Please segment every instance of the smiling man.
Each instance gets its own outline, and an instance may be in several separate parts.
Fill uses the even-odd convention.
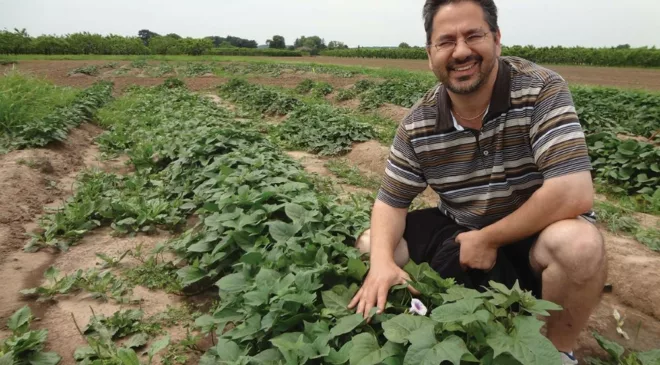
[[[606,277],[606,259],[602,236],[594,225],[591,165],[583,133],[566,83],[560,75],[521,58],[501,57],[501,34],[497,21],[497,8],[492,0],[427,0],[423,8],[429,65],[440,83],[417,102],[397,130],[377,200],[373,208],[370,229],[358,238],[357,248],[370,254],[371,268],[362,286],[348,306],[366,315],[375,306],[383,312],[389,288],[405,282],[408,276],[401,268],[409,260],[429,263],[441,276],[454,278],[468,287],[480,289],[491,279],[512,286],[517,279],[523,288],[531,291],[538,297],[560,304],[564,309],[551,315],[547,321],[547,336],[561,353],[564,364],[577,364],[572,352],[580,333],[598,302]],[[408,212],[411,201],[429,185],[439,196],[438,208]]]

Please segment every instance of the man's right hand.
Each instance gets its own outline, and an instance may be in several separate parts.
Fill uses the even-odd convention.
[[[387,296],[390,288],[396,285],[403,284],[410,280],[409,275],[391,260],[387,260],[377,263],[372,261],[372,265],[362,286],[348,305],[349,310],[357,307],[356,313],[362,313],[364,318],[368,318],[370,310],[376,305],[378,309],[377,314],[383,313],[387,300]],[[408,288],[414,295],[420,294],[413,288],[409,285]]]

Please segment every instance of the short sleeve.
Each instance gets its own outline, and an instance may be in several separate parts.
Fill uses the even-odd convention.
[[[561,77],[556,76],[545,84],[540,91],[535,104],[530,127],[530,138],[535,162],[543,176],[547,179],[582,171],[590,171],[592,168],[584,133],[579,121],[567,83]]]
[[[405,119],[398,128],[392,144],[387,162],[385,171],[378,194],[377,199],[395,208],[408,208],[416,196],[422,192],[427,187],[427,183],[405,127]]]

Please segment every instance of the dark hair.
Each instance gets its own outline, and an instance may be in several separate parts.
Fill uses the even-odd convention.
[[[427,38],[427,44],[430,44],[433,31],[433,20],[440,7],[448,4],[466,1],[471,1],[479,5],[483,9],[484,15],[484,19],[488,24],[492,32],[496,32],[499,31],[497,6],[495,5],[494,0],[426,0],[423,10],[424,25],[425,27]]]

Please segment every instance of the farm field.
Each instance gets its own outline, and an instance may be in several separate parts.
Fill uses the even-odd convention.
[[[67,364],[185,364],[246,363],[417,364],[426,356],[428,362],[538,364],[556,364],[533,316],[553,307],[497,285],[483,298],[434,275],[427,267],[407,266],[430,311],[428,319],[407,314],[411,297],[404,288],[394,289],[387,312],[368,323],[344,309],[369,265],[352,246],[357,235],[369,224],[369,213],[397,124],[434,80],[422,72],[427,63],[413,60],[358,60],[315,57],[314,64],[230,60],[203,62],[138,60],[23,60],[0,67],[6,99],[0,99],[0,116],[27,116],[3,121],[0,149],[0,322],[11,325],[0,330],[0,339],[12,338],[0,348],[0,364],[11,350],[15,359]],[[660,90],[660,70],[565,67],[553,67],[569,81],[587,136],[593,163],[600,229],[606,240],[609,262],[609,285],[576,350],[580,359],[596,364],[657,364],[660,359],[660,93],[585,86],[579,84]],[[413,208],[435,206],[437,197],[428,190],[415,201]],[[428,342],[428,324],[438,325],[444,342]],[[445,358],[431,348],[451,347]],[[519,344],[531,348],[533,361],[521,350]],[[523,309],[518,314],[509,307],[516,302]],[[31,98],[41,101],[18,109]],[[30,322],[26,304],[36,319]],[[485,302],[504,297],[497,305]],[[624,319],[614,319],[615,309]]]

